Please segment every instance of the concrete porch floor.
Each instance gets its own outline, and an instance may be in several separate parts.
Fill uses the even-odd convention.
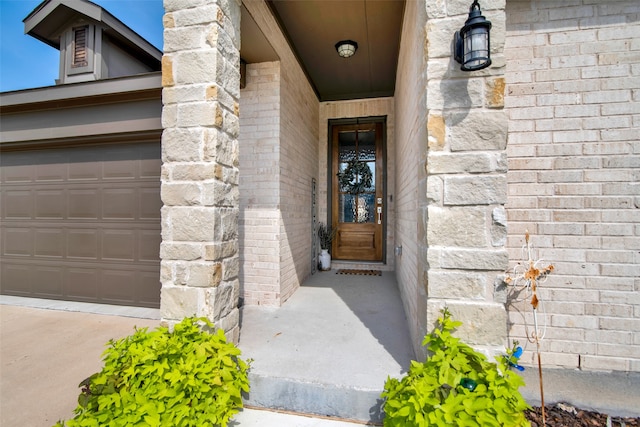
[[[383,272],[382,276],[338,275],[335,270],[313,274],[281,308],[250,306],[242,307],[240,345],[244,357],[254,359],[250,373],[251,391],[246,402],[250,406],[264,407],[364,421],[381,422],[379,397],[388,376],[399,377],[406,372],[414,355],[408,332],[406,320],[393,272]]]
[[[245,402],[249,406],[284,410],[379,424],[381,420],[379,396],[388,376],[400,377],[407,371],[411,360],[415,358],[407,329],[407,324],[393,272],[383,271],[382,276],[364,276],[336,275],[335,269],[329,272],[318,272],[305,282],[281,308],[247,306],[242,309],[240,345],[244,358],[254,358],[250,373],[251,391]],[[598,372],[544,367],[545,404],[565,402],[578,408],[597,411],[614,416],[640,417],[640,373]],[[528,404],[540,406],[540,393],[537,367],[531,366],[521,373],[527,385],[519,389]]]

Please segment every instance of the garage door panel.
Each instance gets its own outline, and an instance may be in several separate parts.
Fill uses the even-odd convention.
[[[65,288],[63,296],[68,299],[76,301],[94,302],[98,302],[99,295],[100,273],[100,268],[96,266],[92,268],[81,268],[71,267],[67,268],[67,273],[65,279]]]
[[[66,217],[66,191],[54,189],[55,190],[36,190],[34,195],[35,197],[35,218],[40,219],[62,219]]]
[[[159,186],[155,185],[153,186],[145,187],[139,189],[139,194],[138,198],[140,219],[157,220],[159,221],[161,217],[160,212],[161,212],[162,204]]]
[[[155,266],[139,268],[133,268],[129,265],[114,263],[89,263],[84,266],[57,265],[50,262],[43,262],[43,266],[35,268],[27,263],[7,265],[3,264],[0,285],[4,294],[20,296],[35,296],[43,298],[127,305],[131,305],[131,301],[135,301],[135,305],[139,306],[156,308],[159,304],[160,288],[158,284],[158,272]]]
[[[6,190],[2,192],[2,199],[3,216],[8,219],[30,219],[34,216],[32,191],[28,190]]]
[[[32,241],[33,243],[33,231],[29,228],[6,228],[2,230],[2,255],[9,256],[28,257],[32,256],[33,250]]]
[[[32,269],[29,265],[18,265],[3,263],[0,266],[0,288],[3,294],[8,294],[18,296],[32,296],[32,291],[31,287],[32,279],[31,277]]]
[[[130,180],[136,178],[138,166],[137,162],[133,160],[128,160],[132,154],[124,150],[117,150],[112,153],[111,161],[103,162],[103,173],[102,180],[121,180],[126,179]]]
[[[102,199],[99,189],[96,186],[91,188],[77,189],[69,189],[67,193],[67,199],[68,219],[91,219],[95,220],[99,219],[102,205],[101,203]]]
[[[103,190],[102,194],[103,204],[103,219],[130,220],[136,219],[137,204],[136,195],[136,189],[132,188],[113,188]]]
[[[76,164],[70,165],[69,176],[69,181],[98,181],[101,176],[101,167],[99,162],[87,162],[89,163]]]
[[[91,150],[80,151],[76,150],[69,153],[67,166],[68,168],[68,181],[82,181],[87,182],[100,180],[102,176],[102,167],[101,163],[96,156],[96,153]]]
[[[41,158],[38,164],[37,163],[35,181],[40,182],[63,181],[67,179],[67,157],[62,153],[48,152]]]
[[[139,254],[138,261],[147,261],[151,262],[155,260],[159,259],[159,253],[161,241],[161,234],[156,230],[140,230],[139,249]]]
[[[50,257],[63,258],[65,255],[64,235],[62,229],[42,228],[38,228],[34,230],[35,243],[34,254],[38,257]]]
[[[104,303],[158,307],[160,298],[160,268],[159,249],[161,241],[160,220],[160,147],[159,143],[104,145],[89,147],[71,147],[40,150],[5,152],[0,156],[1,184],[0,235],[2,239],[0,289],[3,294]]]
[[[33,269],[32,278],[32,292],[46,298],[49,297],[56,297],[63,294],[64,274],[65,267],[60,266],[40,266]]]
[[[160,180],[160,173],[162,165],[161,159],[151,156],[152,153],[143,153],[143,157],[140,161],[140,178],[144,179],[144,178]]]
[[[72,230],[68,230],[67,237],[67,256],[70,258],[98,259],[98,231],[94,229],[76,229]]]
[[[135,300],[135,290],[138,285],[136,279],[136,275],[134,271],[119,270],[113,269],[105,269],[102,273],[102,282],[103,282],[101,295],[103,300],[116,304],[123,303],[127,301]]]
[[[26,155],[21,156],[19,155],[15,155],[11,165],[4,165],[0,170],[0,178],[3,183],[27,183],[35,180],[35,174],[36,166],[27,162],[28,156]]]
[[[102,238],[102,259],[107,260],[120,260],[135,261],[135,247],[137,239],[137,234],[135,231],[127,230],[110,230],[108,229],[103,231]]]
[[[137,300],[141,302],[142,305],[154,307],[154,302],[159,301],[160,297],[160,289],[157,284],[158,278],[155,271],[151,271],[147,272],[143,271],[138,271],[137,283],[138,285],[136,289],[137,293]]]

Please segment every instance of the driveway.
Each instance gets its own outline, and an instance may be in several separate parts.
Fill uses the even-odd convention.
[[[159,324],[158,320],[43,309],[6,305],[0,305],[0,425],[4,427],[51,426],[60,419],[72,418],[79,392],[78,383],[102,368],[101,355],[110,339],[122,338],[134,332],[134,327],[148,327],[153,330]]]

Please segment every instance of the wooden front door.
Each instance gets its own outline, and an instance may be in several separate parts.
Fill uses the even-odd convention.
[[[383,257],[384,201],[383,184],[384,171],[383,144],[383,124],[379,122],[371,123],[340,125],[333,125],[332,133],[332,226],[338,230],[332,246],[332,257],[337,260],[382,261]]]

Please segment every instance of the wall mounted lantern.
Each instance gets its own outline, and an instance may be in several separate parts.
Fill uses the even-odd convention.
[[[460,30],[455,33],[454,40],[454,59],[461,64],[461,71],[473,71],[482,69],[491,65],[490,52],[490,34],[491,22],[485,19],[481,12],[478,0],[474,0],[470,8],[469,16],[464,25]]]
[[[340,57],[344,58],[348,58],[354,55],[358,47],[357,42],[350,40],[342,40],[335,44],[335,47]]]

